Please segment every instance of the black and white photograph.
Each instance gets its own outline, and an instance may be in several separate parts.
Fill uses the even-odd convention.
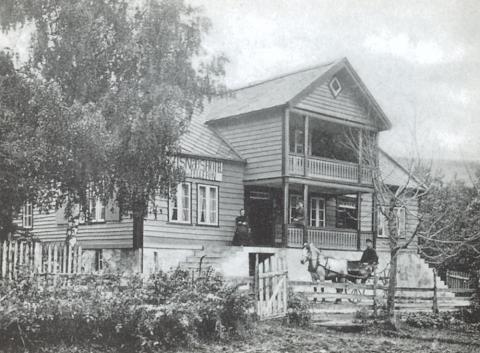
[[[384,353],[480,352],[480,2],[471,0],[0,0],[0,353],[194,353]]]

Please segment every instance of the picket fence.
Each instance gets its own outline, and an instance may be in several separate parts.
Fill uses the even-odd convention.
[[[37,241],[17,240],[5,241],[0,243],[0,279],[16,279],[21,275],[36,273],[39,274],[67,274],[80,273],[82,270],[82,250],[81,246],[73,246],[63,243],[42,243]]]

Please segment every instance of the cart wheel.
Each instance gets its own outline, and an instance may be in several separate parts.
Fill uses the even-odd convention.
[[[365,294],[365,289],[360,289],[356,288],[350,289],[345,288],[345,291],[347,295],[348,293],[351,297],[348,298],[348,301],[354,304],[359,304],[362,300]]]

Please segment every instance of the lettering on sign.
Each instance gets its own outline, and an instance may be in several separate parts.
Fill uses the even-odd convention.
[[[199,159],[186,157],[181,157],[177,159],[178,166],[184,169],[186,177],[208,180],[217,181],[222,181],[223,169],[223,162],[219,161]]]

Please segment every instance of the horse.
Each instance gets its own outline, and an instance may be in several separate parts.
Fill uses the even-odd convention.
[[[312,243],[311,244],[305,243],[302,252],[301,264],[308,263],[308,270],[314,283],[322,282],[326,280],[332,280],[332,282],[336,282],[345,283],[348,275],[348,266],[347,260],[333,258],[324,256],[318,248]],[[343,289],[337,289],[337,293],[342,293]],[[341,299],[337,299],[335,303],[341,302]],[[321,288],[321,292],[324,293],[324,288]]]

